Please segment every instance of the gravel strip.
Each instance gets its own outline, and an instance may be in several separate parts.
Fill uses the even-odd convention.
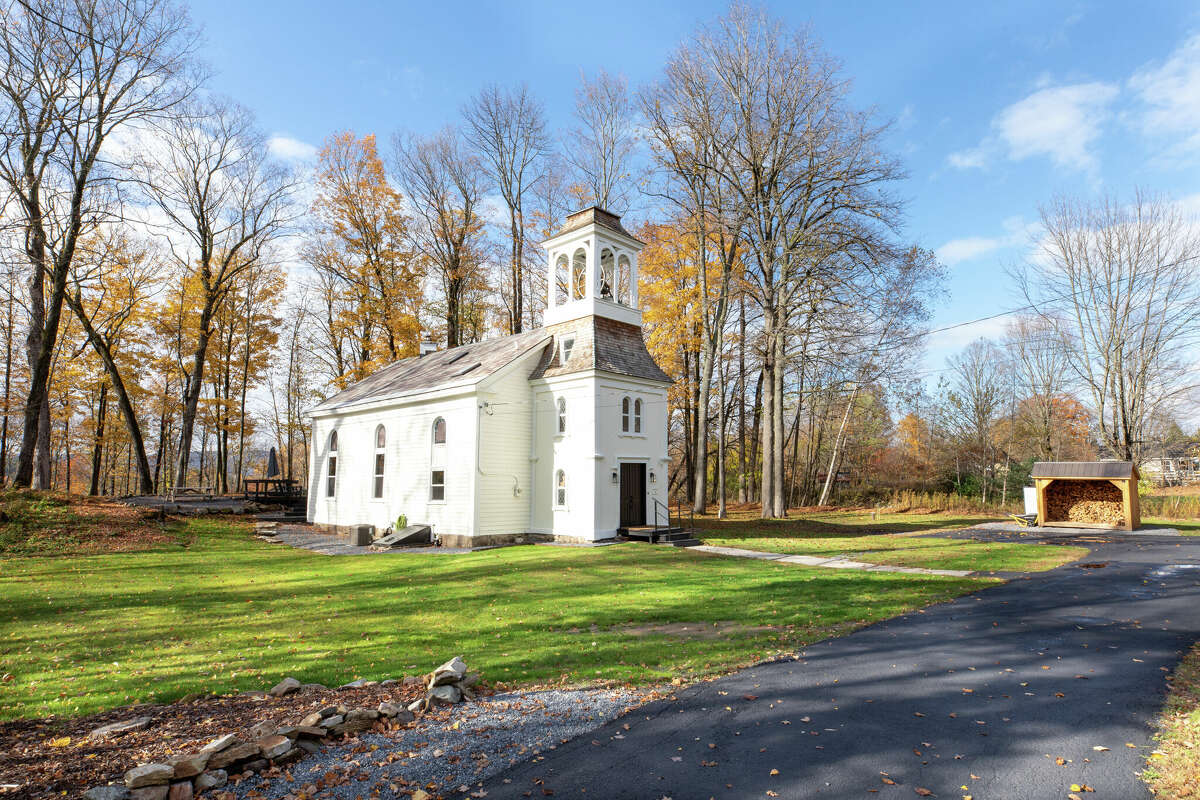
[[[237,797],[274,800],[300,792],[319,798],[350,800],[371,795],[376,788],[382,796],[406,796],[418,788],[447,796],[468,796],[478,783],[505,769],[595,729],[648,700],[650,693],[616,689],[596,690],[549,690],[495,695],[423,717],[417,726],[386,734],[370,732],[349,743],[328,747],[291,767],[291,779],[253,777],[225,788]]]

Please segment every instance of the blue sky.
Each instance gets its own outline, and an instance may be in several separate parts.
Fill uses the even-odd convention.
[[[766,3],[771,12],[798,25],[808,23],[854,82],[854,101],[895,122],[888,141],[911,175],[901,190],[909,200],[907,238],[940,253],[950,272],[949,293],[934,322],[942,326],[994,314],[1022,304],[1003,270],[1027,254],[1039,206],[1057,194],[1129,193],[1136,186],[1164,192],[1200,212],[1200,3],[920,2],[822,2]],[[385,143],[396,130],[431,131],[457,119],[459,106],[484,83],[527,83],[544,102],[553,126],[567,128],[580,70],[622,72],[634,86],[656,78],[668,54],[700,23],[723,13],[726,3],[692,0],[684,2],[526,3],[395,3],[198,0],[190,7],[206,34],[205,56],[215,71],[213,87],[252,109],[282,155],[303,158],[332,131],[375,132]],[[947,354],[975,336],[1001,333],[1002,319],[933,336],[926,364],[937,369]]]

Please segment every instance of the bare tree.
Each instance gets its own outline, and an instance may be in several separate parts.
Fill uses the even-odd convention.
[[[189,104],[188,113],[171,120],[163,130],[167,151],[144,160],[140,168],[147,195],[169,221],[163,237],[182,277],[194,275],[198,286],[199,316],[189,362],[181,363],[184,380],[176,485],[186,486],[197,409],[204,382],[204,368],[216,313],[244,273],[274,256],[273,245],[286,232],[294,214],[291,201],[296,182],[289,171],[269,158],[265,141],[247,111],[225,100],[209,99]]]
[[[1010,353],[1015,379],[1024,389],[1025,395],[1017,412],[1039,458],[1048,461],[1055,460],[1057,449],[1055,439],[1058,417],[1057,407],[1071,383],[1070,344],[1060,333],[1056,325],[1035,315],[1016,318],[1008,327],[1005,344]]]
[[[524,289],[525,283],[524,268],[526,236],[525,197],[537,176],[538,164],[551,150],[543,106],[530,95],[527,87],[523,84],[514,90],[504,90],[495,85],[485,87],[463,108],[468,142],[485,158],[493,182],[497,187],[508,209],[511,250],[511,274],[512,298],[509,310],[509,333],[522,332],[525,315]]]
[[[576,96],[575,116],[578,125],[572,132],[569,146],[564,148],[565,155],[578,175],[585,195],[581,200],[623,215],[629,206],[629,175],[636,146],[633,108],[626,78],[601,71],[592,80],[583,75]]]
[[[950,373],[943,411],[946,431],[950,439],[956,443],[961,457],[967,459],[969,468],[979,477],[982,499],[986,505],[997,458],[995,427],[1003,413],[1009,390],[1008,367],[1002,351],[985,338],[970,343],[961,353],[949,358]]]
[[[1169,411],[1196,390],[1193,348],[1200,339],[1200,238],[1193,223],[1170,201],[1137,191],[1128,205],[1111,196],[1091,202],[1060,198],[1042,210],[1038,258],[1019,273],[1025,292],[1047,323],[1071,345],[1067,350],[1073,370],[1085,388],[1095,412],[1103,444],[1119,459],[1139,460],[1146,437],[1145,425],[1157,413]]]
[[[486,173],[478,157],[466,145],[459,131],[447,127],[429,138],[395,137],[395,169],[406,194],[414,205],[415,219],[412,228],[417,249],[439,277],[441,283],[447,347],[455,347],[462,343],[470,309],[466,301],[469,292],[482,276],[483,220],[480,205],[487,186]]]
[[[648,123],[652,156],[666,180],[660,194],[679,209],[695,239],[700,266],[698,270],[701,338],[697,371],[695,436],[693,470],[693,512],[703,513],[707,506],[709,410],[714,364],[722,347],[734,274],[740,267],[742,229],[747,220],[747,206],[728,182],[728,175],[719,167],[723,150],[734,140],[736,123],[730,118],[733,102],[718,72],[711,68],[709,48],[713,43],[701,36],[695,43],[682,45],[669,61],[662,81],[640,93],[641,110]],[[724,439],[724,402],[717,414]],[[723,481],[723,454],[719,463],[719,481]],[[710,276],[710,256],[716,267]],[[724,514],[723,482],[720,504]]]
[[[68,278],[79,236],[98,209],[103,190],[115,177],[103,155],[103,147],[116,129],[159,116],[173,108],[191,88],[182,78],[195,42],[185,11],[165,0],[16,0],[0,8],[0,179],[12,196],[24,231],[24,255],[27,263],[30,319],[25,346],[32,376],[25,405],[23,435],[14,485],[28,486],[33,482],[36,451],[38,485],[49,485],[50,429],[48,388]]]
[[[852,303],[856,282],[845,277],[847,266],[870,268],[892,257],[886,235],[898,222],[899,203],[886,192],[887,185],[903,176],[899,166],[879,149],[882,128],[872,123],[871,114],[852,110],[847,103],[848,89],[834,62],[805,31],[791,31],[764,12],[737,5],[713,26],[697,32],[692,49],[700,63],[695,69],[722,89],[720,146],[697,151],[731,194],[731,205],[741,208],[746,220],[740,231],[746,247],[747,288],[760,309],[763,395],[761,414],[762,516],[785,516],[784,455],[787,438],[784,417],[784,379],[793,335],[807,341],[809,327]]]

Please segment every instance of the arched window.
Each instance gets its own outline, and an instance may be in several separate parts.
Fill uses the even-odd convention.
[[[445,469],[445,448],[447,432],[445,418],[439,417],[433,422],[432,435],[430,479],[430,501],[443,501],[445,497],[446,474]]]
[[[565,507],[567,502],[567,489],[565,471],[560,469],[556,472],[555,491],[555,505],[558,507]]]
[[[383,497],[383,491],[385,460],[386,432],[384,425],[378,425],[375,432],[375,451],[373,481],[373,497],[378,499]]]
[[[560,305],[566,303],[569,298],[569,291],[570,283],[568,259],[566,255],[560,255],[556,261],[555,274],[554,305]]]
[[[566,432],[567,418],[567,406],[565,398],[560,397],[557,402],[557,418],[558,432],[561,434]]]
[[[572,299],[577,300],[585,298],[587,291],[587,271],[585,251],[581,248],[575,251],[572,261]]]
[[[326,497],[334,497],[336,488],[337,460],[338,437],[336,429],[330,433],[327,461]]]
[[[625,305],[631,305],[632,277],[632,272],[630,259],[625,255],[621,255],[618,260],[617,269],[616,296],[617,302]]]
[[[621,406],[621,429],[622,433],[628,433],[630,430],[630,408],[631,402],[629,396],[622,397]]]
[[[608,248],[604,248],[601,252],[600,263],[600,285],[599,297],[611,300],[614,298],[615,285],[615,268],[614,255],[612,250]]]
[[[642,427],[642,398],[637,398],[634,402],[634,411],[633,415],[634,429],[634,433],[641,433]]]
[[[432,432],[433,444],[446,444],[446,423],[444,418],[439,417],[434,421]]]

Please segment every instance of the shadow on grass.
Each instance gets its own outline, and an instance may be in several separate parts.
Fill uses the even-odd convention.
[[[264,689],[284,675],[334,685],[358,676],[377,678],[426,670],[457,653],[492,681],[656,681],[668,677],[709,674],[765,658],[862,625],[979,588],[984,582],[880,573],[849,573],[713,558],[683,551],[632,544],[596,549],[513,547],[446,558],[404,554],[358,558],[329,556],[253,541],[237,524],[197,519],[186,524],[195,541],[190,548],[48,559],[9,559],[5,565],[7,591],[0,599],[0,671],[14,674],[0,716],[75,715],[136,701],[171,699],[193,691]],[[666,635],[628,636],[620,625],[719,621],[739,622],[764,628],[715,639],[683,639]]]

